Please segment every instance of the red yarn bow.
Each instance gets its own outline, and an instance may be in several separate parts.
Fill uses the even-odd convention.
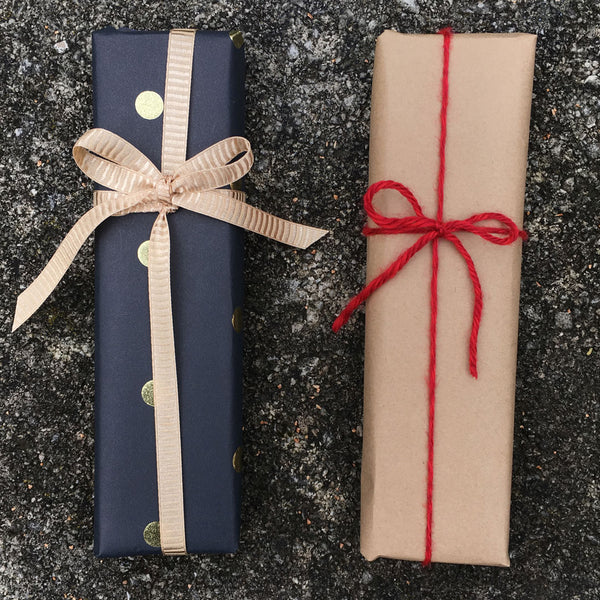
[[[354,311],[375,291],[393,277],[409,262],[411,258],[427,245],[435,240],[442,238],[452,243],[465,261],[473,287],[475,300],[474,305],[469,350],[470,373],[477,378],[477,341],[483,305],[481,284],[472,257],[455,233],[466,232],[478,235],[483,239],[498,245],[510,245],[520,237],[526,239],[526,233],[520,230],[513,220],[501,213],[489,212],[477,214],[463,220],[442,221],[425,216],[418,201],[410,189],[398,182],[387,180],[374,183],[368,189],[364,197],[364,207],[367,214],[378,227],[363,227],[364,236],[385,234],[418,233],[424,234],[380,274],[367,285],[347,305],[336,319],[332,327],[335,333],[347,322]],[[415,216],[401,217],[388,217],[378,212],[373,205],[374,194],[385,189],[394,189],[407,199],[414,211]],[[479,224],[486,221],[497,221],[497,226]]]
[[[443,217],[447,120],[449,93],[449,67],[451,28],[440,31],[443,36],[443,58],[439,150],[439,165],[437,187],[437,215],[435,220],[425,216],[419,203],[411,191],[400,183],[388,180],[376,182],[369,187],[364,197],[365,211],[378,227],[364,227],[363,235],[399,234],[403,233],[422,234],[420,238],[350,301],[333,323],[333,329],[336,333],[348,320],[354,311],[375,291],[393,277],[409,262],[411,258],[428,244],[432,243],[432,271],[430,293],[431,314],[429,336],[428,399],[429,408],[428,423],[428,445],[425,550],[424,565],[429,565],[432,558],[434,441],[436,376],[437,315],[438,299],[437,291],[439,262],[438,245],[440,238],[452,243],[465,261],[473,287],[475,297],[469,348],[469,365],[472,376],[477,378],[477,341],[483,305],[481,284],[472,258],[456,234],[462,232],[473,233],[485,240],[498,245],[510,245],[519,238],[526,239],[526,234],[508,217],[499,213],[488,212],[474,215],[466,219],[445,221]],[[384,189],[396,189],[412,206],[415,216],[403,217],[387,217],[377,212],[373,206],[373,199],[376,193]],[[482,225],[486,221],[496,221],[496,225]]]

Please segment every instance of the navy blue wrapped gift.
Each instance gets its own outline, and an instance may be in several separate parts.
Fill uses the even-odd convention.
[[[242,362],[241,311],[243,295],[243,229],[182,209],[170,215],[172,306],[179,392],[186,537],[188,552],[234,552],[238,546],[240,511],[240,476],[234,456],[241,443]],[[156,215],[143,212],[109,219],[96,230],[95,326],[96,330],[95,479],[95,552],[99,557],[160,553],[155,524],[158,520],[157,487],[153,407],[144,401],[142,390],[152,377],[147,267],[140,261]],[[162,135],[162,114],[150,102],[140,106],[140,96],[163,98],[169,33],[106,29],[93,33],[93,78],[94,126],[116,133],[137,147],[160,168]],[[227,32],[202,31],[195,37],[187,149],[188,158],[226,137],[244,134],[244,50],[236,46]]]
[[[244,192],[238,190],[240,181],[253,164],[250,142],[243,137],[244,66],[241,34],[182,30],[166,32],[137,32],[110,28],[93,34],[94,128],[83,134],[72,149],[78,167],[97,183],[93,206],[73,226],[41,273],[17,299],[13,331],[29,319],[55,289],[87,237],[96,230],[96,405],[95,554],[101,557],[159,553],[168,555],[236,551],[239,537],[242,344],[241,331],[243,228],[289,245],[304,249],[328,232],[281,219],[248,204]]]

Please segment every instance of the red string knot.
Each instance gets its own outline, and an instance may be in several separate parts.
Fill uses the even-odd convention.
[[[371,184],[364,197],[364,207],[369,218],[375,223],[376,227],[366,226],[362,232],[366,235],[377,235],[411,233],[421,235],[415,243],[399,255],[395,261],[369,283],[344,308],[333,324],[333,330],[337,332],[348,320],[354,311],[376,290],[397,274],[410,260],[416,254],[435,239],[441,238],[451,243],[464,260],[472,284],[474,296],[474,304],[469,349],[469,368],[472,376],[477,378],[477,342],[483,304],[483,296],[479,277],[472,257],[457,234],[469,232],[497,245],[510,245],[520,238],[526,239],[526,233],[520,229],[513,220],[501,213],[489,212],[476,214],[462,220],[445,221],[426,217],[419,202],[409,188],[398,182],[387,180]],[[408,201],[414,212],[414,216],[390,217],[381,214],[373,205],[374,195],[383,190],[396,190]]]
[[[436,220],[433,226],[433,230],[437,232],[438,236],[436,237],[445,238],[450,231],[446,222]]]

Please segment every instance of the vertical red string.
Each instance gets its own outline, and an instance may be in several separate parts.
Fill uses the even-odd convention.
[[[434,443],[435,421],[436,379],[436,348],[437,342],[438,278],[439,263],[438,246],[438,237],[432,241],[432,270],[431,289],[430,346],[428,388],[428,447],[427,470],[426,515],[425,556],[423,562],[424,567],[430,565],[432,556],[433,506],[434,474]],[[447,28],[439,32],[444,35],[443,51],[442,94],[441,99],[440,122],[439,160],[437,195],[437,223],[442,227],[443,221],[444,187],[445,179],[445,159],[447,128],[447,115],[449,92],[449,64],[451,29]]]
[[[436,375],[437,307],[438,301],[437,284],[439,264],[438,247],[438,238],[432,241],[432,270],[430,308],[430,345],[428,387],[429,410],[428,415],[428,449],[427,472],[426,517],[426,532],[424,566],[428,566],[431,562],[432,550],[433,504],[434,445],[435,407]]]
[[[439,158],[439,163],[437,193],[437,220],[442,223],[443,220],[444,189],[445,177],[445,156],[447,132],[447,113],[449,98],[449,67],[450,43],[452,31],[449,27],[438,32],[444,36],[443,49],[442,91],[441,98],[440,121]]]

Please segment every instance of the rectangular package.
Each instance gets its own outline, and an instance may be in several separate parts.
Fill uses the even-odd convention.
[[[232,459],[241,442],[241,414],[242,338],[231,316],[240,314],[243,294],[243,229],[182,209],[168,216],[171,237],[171,284],[180,412],[187,552],[235,552],[239,539],[240,478]],[[100,557],[160,553],[145,527],[158,520],[157,479],[153,406],[144,403],[141,391],[152,375],[147,267],[138,260],[138,247],[148,239],[157,213],[140,213],[110,218],[96,231],[96,345],[95,349],[96,375],[95,553]],[[162,103],[135,106],[141,92],[153,92],[163,98],[169,32],[140,32],[108,28],[93,34],[93,72],[94,126],[112,131],[139,148],[160,169],[162,136]],[[195,37],[187,151],[188,158],[228,136],[244,135],[244,54],[226,32],[201,31]]]
[[[521,250],[521,242],[502,247],[465,232],[457,234],[472,256],[481,280],[484,302],[478,349],[479,379],[470,376],[468,346],[473,307],[473,289],[464,260],[449,242],[441,240],[439,247],[437,362],[433,512],[433,561],[508,566],[508,547]],[[362,476],[361,551],[369,561],[381,556],[423,561],[425,550],[428,410],[427,378],[428,366],[432,255],[431,244],[418,253],[402,271],[369,298],[366,315],[364,429]],[[452,36],[449,68],[444,219],[463,219],[480,212],[502,212],[522,227],[530,110],[536,36],[527,34],[458,34]],[[439,150],[443,36],[437,35],[406,35],[386,30],[377,41],[373,81],[370,159],[370,182],[391,179],[408,186],[420,202],[426,216],[435,217]],[[368,241],[367,280],[371,280],[419,237],[415,234],[372,236]],[[385,215],[408,216],[407,203],[398,193],[387,190],[377,194],[377,209]]]

